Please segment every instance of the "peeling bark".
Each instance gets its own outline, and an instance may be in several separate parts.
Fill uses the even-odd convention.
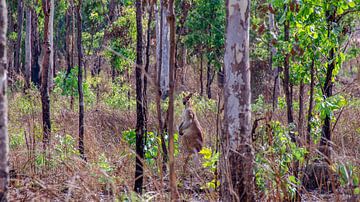
[[[170,57],[169,52],[170,44],[169,25],[170,27],[168,20],[165,18],[164,20],[164,15],[165,17],[169,14],[166,8],[167,4],[164,2],[161,6],[164,8],[161,8],[162,14],[162,23],[161,36],[162,34],[161,41],[162,39],[161,46],[161,50],[162,48],[161,55],[162,53],[161,59],[162,57],[161,64],[161,72],[160,83],[162,99],[164,100],[168,97],[169,89],[169,76],[170,78],[169,71],[169,63]]]
[[[250,12],[250,0],[228,0],[226,4],[227,16],[225,54],[225,62],[224,73],[225,77],[224,94],[224,124],[221,145],[221,168],[222,172],[221,201],[255,201],[255,191],[253,167],[254,153],[252,146],[251,129],[251,99],[250,76],[249,51],[249,34]]]
[[[7,201],[8,188],[9,182],[9,140],[7,128],[7,121],[8,117],[7,112],[7,98],[6,94],[7,82],[7,66],[6,68],[7,62],[7,40],[6,36],[7,32],[7,9],[5,0],[0,0],[0,201]]]

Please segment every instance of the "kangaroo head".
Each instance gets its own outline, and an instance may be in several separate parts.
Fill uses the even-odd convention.
[[[190,94],[184,97],[183,99],[183,103],[186,107],[190,102],[189,102],[191,97],[192,97],[193,94],[191,92]]]

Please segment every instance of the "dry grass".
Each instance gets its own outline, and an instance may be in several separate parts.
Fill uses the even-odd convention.
[[[62,141],[61,137],[71,136],[76,150],[78,129],[78,113],[70,109],[69,99],[58,95],[52,95],[52,124],[51,161],[50,165],[44,165],[40,163],[41,149],[41,106],[39,92],[31,91],[26,102],[23,93],[14,93],[9,96],[9,126],[11,142],[11,149],[10,164],[12,171],[10,194],[10,201],[111,201],[117,198],[121,200],[127,199],[134,200],[136,196],[132,193],[134,178],[135,155],[134,149],[126,143],[122,137],[123,132],[135,128],[136,120],[136,114],[134,110],[114,109],[101,102],[86,106],[85,122],[86,126],[85,143],[87,162],[82,161],[76,154],[72,154],[63,159],[59,158],[58,146]],[[333,158],[335,164],[353,162],[359,169],[360,139],[360,106],[356,105],[344,108],[333,134],[334,147]],[[190,172],[182,173],[183,158],[181,154],[176,157],[176,167],[179,179],[178,184],[182,199],[188,201],[218,201],[218,191],[200,188],[212,179],[213,175],[206,169],[200,168],[192,162],[189,164]],[[161,162],[161,156],[157,156],[154,165],[146,164],[145,169],[144,194],[141,200],[160,201],[169,201],[168,178],[166,172],[162,177],[160,172]],[[214,82],[213,92],[214,100],[210,101],[194,100],[198,117],[205,132],[205,146],[215,149],[215,144],[217,131],[216,118],[216,102],[218,90]],[[193,75],[197,75],[195,67],[188,67],[188,74],[193,76],[187,78],[188,85],[179,87],[177,93],[180,94],[180,90],[198,92],[199,80]],[[157,127],[156,113],[154,105],[154,98],[151,93],[154,89],[149,90],[149,120],[148,127],[150,131],[156,131]],[[330,201],[339,196],[315,193],[304,193],[304,201]],[[179,98],[175,104],[176,123],[180,123],[180,115],[183,108]],[[350,89],[344,94],[351,96],[353,100],[359,99],[358,86]],[[285,114],[284,110],[279,110],[272,118],[285,124]],[[339,190],[338,194],[345,196],[347,190]],[[104,84],[104,88],[109,89],[109,85]]]

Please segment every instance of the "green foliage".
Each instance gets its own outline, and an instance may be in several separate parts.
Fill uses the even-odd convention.
[[[156,132],[146,132],[148,133],[144,136],[145,142],[145,148],[144,146],[145,153],[145,157],[144,157],[146,161],[149,165],[153,165],[156,163],[156,159],[159,155],[159,153],[158,153],[161,149],[161,139]],[[124,131],[122,134],[122,138],[128,143],[131,148],[135,148],[136,142],[136,134],[135,130],[127,130],[129,131]],[[173,155],[178,156],[179,152],[179,141],[178,139],[179,137],[177,133],[175,133],[174,136],[175,150]],[[166,133],[165,138],[165,140],[168,148],[168,136]]]
[[[112,173],[114,171],[115,167],[115,166],[111,164],[104,153],[101,153],[98,158],[98,160],[93,164],[95,164],[94,166],[100,170],[100,173],[96,174],[95,172],[93,175],[93,176],[98,178],[98,182],[106,186],[105,189],[109,190],[109,184],[113,184],[114,180]]]
[[[186,25],[189,31],[185,37],[185,43],[188,48],[195,54],[205,54],[208,61],[215,66],[215,68],[219,69],[221,68],[224,51],[225,37],[225,4],[224,0],[194,0],[193,3],[193,9],[190,10],[186,23]]]
[[[336,166],[336,170],[339,176],[339,179],[342,186],[346,188],[350,188],[353,193],[353,194],[358,195],[360,194],[360,185],[359,181],[360,175],[360,168],[358,165],[350,163],[341,163]]]
[[[16,149],[21,147],[25,145],[25,136],[24,138],[25,132],[23,128],[20,128],[18,133],[11,133],[10,136],[9,141],[10,145],[10,149]]]
[[[65,71],[60,71],[54,79],[55,86],[54,88],[54,92],[63,96],[72,96],[77,97],[79,96],[78,91],[78,69],[79,68],[76,67],[72,68],[70,73],[67,75]],[[93,92],[91,91],[89,83],[87,81],[83,81],[83,89],[84,99],[85,103],[90,104],[94,102],[95,100],[95,96]]]
[[[207,147],[203,147],[201,151],[198,153],[203,156],[202,160],[203,158],[202,164],[203,168],[208,169],[213,176],[213,180],[212,178],[211,181],[206,182],[206,183],[203,187],[202,185],[202,189],[211,189],[215,190],[216,188],[220,186],[220,184],[219,180],[216,180],[216,178],[215,174],[217,168],[217,164],[219,160],[219,153],[214,151],[212,151],[212,149]]]
[[[331,117],[332,117],[334,111],[338,110],[345,106],[346,106],[347,103],[344,97],[340,95],[336,95],[325,99],[318,97],[316,97],[315,102],[316,100],[315,110],[319,112],[320,112],[320,117],[321,119],[325,119],[326,116]]]
[[[111,66],[117,70],[122,74],[125,73],[126,70],[129,71],[133,65],[136,57],[135,47],[136,39],[136,21],[135,8],[132,6],[127,6],[123,8],[119,18],[114,22],[108,30],[112,38],[110,46],[113,51],[117,52],[117,54],[111,51],[106,51],[105,55],[108,58],[110,58]]]
[[[292,174],[291,167],[295,161],[303,164],[305,156],[307,152],[305,148],[296,146],[296,143],[292,142],[289,133],[289,129],[281,125],[281,123],[273,120],[270,124],[272,132],[272,136],[270,137],[266,135],[266,126],[262,126],[260,130],[260,134],[263,138],[259,146],[255,157],[256,167],[255,171],[256,183],[260,190],[267,192],[272,189],[280,192],[294,196],[297,187],[300,183],[300,179],[295,178]],[[282,190],[277,190],[278,187],[282,187]],[[267,187],[270,183],[273,187]]]
[[[265,100],[263,95],[261,93],[257,99],[256,99],[255,103],[251,105],[252,112],[257,113],[264,113],[272,107],[269,104],[265,103]],[[280,100],[280,97],[279,98]]]
[[[79,154],[77,147],[77,144],[76,139],[75,139],[70,135],[66,134],[62,136],[56,134],[55,138],[57,141],[58,142],[55,146],[55,155],[54,157],[55,159],[63,161],[68,160],[73,156],[78,156]]]
[[[110,92],[105,93],[103,100],[104,100],[105,104],[109,106],[114,109],[125,110],[131,109],[135,109],[136,105],[136,100],[134,99],[129,98],[128,92],[131,90],[131,86],[124,84],[120,86],[119,84],[115,83],[111,83],[110,86],[111,89]]]

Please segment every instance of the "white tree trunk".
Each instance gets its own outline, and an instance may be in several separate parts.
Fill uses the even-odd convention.
[[[6,39],[7,27],[7,15],[6,0],[0,0],[0,201],[7,201],[7,192],[9,180],[9,170],[8,163],[9,159],[8,154],[9,150],[8,141],[9,143],[7,128],[7,99],[6,95],[7,75],[6,67],[7,61]]]
[[[170,54],[169,56],[170,39],[169,24],[166,18],[167,14],[167,9],[163,7],[163,14],[162,12],[163,17],[162,34],[162,59],[161,72],[160,85],[162,94],[162,98],[164,99],[168,96],[169,88],[169,62]]]
[[[224,73],[225,77],[224,94],[224,127],[222,137],[221,168],[222,172],[221,201],[255,201],[255,192],[253,166],[254,157],[252,145],[251,132],[251,100],[250,75],[249,52],[249,36],[250,0],[228,0],[226,4],[227,14],[226,40],[225,49],[225,60]]]
[[[31,44],[32,38],[31,40],[32,32],[32,15],[31,11],[29,7],[27,7],[26,12],[26,29],[25,48],[25,74],[26,88],[30,88],[31,73],[32,55],[32,48]]]

